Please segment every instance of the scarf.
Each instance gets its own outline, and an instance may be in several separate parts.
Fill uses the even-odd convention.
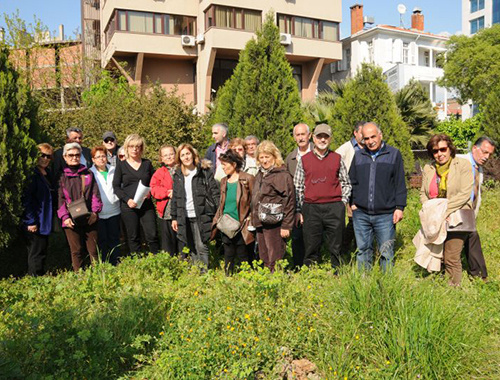
[[[444,198],[446,197],[447,187],[447,178],[452,160],[451,158],[448,162],[442,165],[435,163],[436,171],[439,178],[439,188],[438,197],[440,198]]]
[[[264,177],[273,169],[274,169],[274,165],[272,165],[268,170],[264,169],[261,165],[259,169],[263,174],[263,178]]]

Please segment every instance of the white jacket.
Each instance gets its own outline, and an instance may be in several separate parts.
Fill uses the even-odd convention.
[[[347,170],[349,172],[351,165],[353,159],[355,154],[355,150],[352,144],[351,140],[349,140],[338,148],[337,148],[335,152],[341,155]]]
[[[107,179],[105,180],[103,175],[96,169],[95,165],[93,165],[90,170],[92,171],[97,182],[99,189],[103,206],[102,210],[99,214],[99,219],[107,219],[114,216],[121,214],[119,198],[115,195],[112,184],[115,171],[115,166],[107,165],[108,170]]]

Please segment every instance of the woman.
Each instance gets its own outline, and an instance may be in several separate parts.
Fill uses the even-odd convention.
[[[121,201],[121,214],[126,230],[130,252],[140,252],[141,248],[141,243],[140,226],[142,225],[146,241],[149,247],[149,251],[155,254],[158,252],[159,248],[156,229],[156,221],[154,207],[149,194],[145,198],[141,199],[143,205],[138,205],[134,199],[140,182],[144,186],[149,187],[154,170],[150,161],[142,157],[145,147],[145,143],[142,137],[136,134],[130,134],[125,140],[124,144],[125,160],[117,162],[115,174],[113,181],[113,188],[115,193]]]
[[[456,211],[462,209],[472,209],[471,196],[473,184],[473,178],[470,163],[465,159],[456,157],[456,149],[450,138],[444,134],[437,134],[430,139],[427,145],[428,156],[434,161],[430,164],[425,165],[423,172],[422,186],[420,193],[420,198],[422,203],[430,199],[437,198],[444,198],[448,199],[448,203],[446,213],[447,218]],[[460,285],[462,273],[461,256],[461,252],[468,233],[458,232],[448,232],[444,245],[444,251],[443,255],[446,274],[450,277],[450,284],[455,285]]]
[[[53,188],[52,179],[48,168],[53,156],[53,147],[45,142],[37,146],[39,153],[36,166],[31,176],[28,181],[28,185],[24,192],[23,199],[24,212],[22,221],[28,248],[28,274],[34,276],[43,275],[48,245],[48,238],[52,230],[53,208]]]
[[[253,176],[257,175],[258,169],[256,162],[253,158],[246,154],[246,149],[247,144],[245,140],[240,138],[233,138],[229,144],[228,149],[235,151],[243,160],[243,166],[242,171]]]
[[[206,160],[200,163],[200,159],[196,150],[189,144],[182,144],[177,148],[176,161],[178,167],[174,175],[173,194],[171,212],[173,230],[177,232],[180,248],[187,246],[190,250],[193,261],[203,265],[203,272],[208,268],[209,260],[209,253],[208,244],[211,233],[211,226],[220,198],[219,186],[210,169],[210,162]]]
[[[242,172],[243,160],[236,152],[229,150],[219,157],[221,164],[226,175],[221,181],[221,197],[219,207],[213,222],[213,228],[216,229],[223,215],[227,215],[234,220],[239,222],[240,227],[235,236],[228,236],[222,230],[222,241],[224,248],[224,257],[226,274],[233,273],[236,262],[240,263],[248,260],[247,246],[254,242],[254,237],[252,233],[247,230],[250,223],[250,207],[254,178],[252,175]]]
[[[259,249],[259,255],[265,266],[274,271],[276,261],[280,260],[284,257],[286,245],[284,239],[288,238],[293,227],[295,206],[295,192],[292,177],[285,167],[281,154],[275,145],[270,141],[264,141],[257,146],[257,162],[259,166],[259,171],[256,176],[252,198],[252,224],[257,230],[257,242]]]
[[[58,200],[58,209],[57,213],[62,222],[62,226],[66,235],[70,248],[72,260],[72,265],[75,272],[82,268],[85,252],[81,242],[85,241],[87,252],[89,253],[92,264],[98,259],[97,252],[97,240],[98,236],[97,225],[98,214],[103,209],[98,186],[92,173],[86,166],[80,163],[80,158],[82,150],[81,146],[77,143],[66,143],[63,149],[63,157],[67,165],[64,169],[59,181]],[[77,218],[76,214],[71,214],[71,203],[81,201],[85,204],[79,208],[86,207],[88,213]]]
[[[119,254],[120,234],[120,206],[118,197],[115,194],[113,188],[113,180],[115,173],[115,167],[107,163],[107,149],[103,146],[99,146],[91,149],[91,154],[93,165],[90,169],[94,175],[98,185],[103,205],[102,211],[99,214],[99,219],[97,223],[98,231],[98,245],[101,252],[102,261],[109,261],[113,265],[118,264]]]
[[[172,229],[171,202],[173,191],[173,177],[175,170],[175,159],[176,149],[171,145],[165,145],[160,148],[160,158],[161,166],[154,174],[151,180],[151,191],[152,195],[156,200],[156,204],[157,214],[159,219],[161,243],[161,250],[169,253],[173,256],[178,254],[178,246],[176,232]]]

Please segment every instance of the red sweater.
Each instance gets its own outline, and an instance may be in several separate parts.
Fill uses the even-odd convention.
[[[173,181],[168,168],[165,166],[163,166],[157,170],[152,177],[150,182],[151,192],[152,196],[156,199],[156,206],[158,213],[161,218],[164,214],[164,211],[170,199],[168,196],[169,191],[173,189]]]
[[[330,151],[326,157],[321,160],[312,151],[301,157],[305,175],[305,180],[304,203],[329,203],[342,201],[342,192],[341,185],[339,181],[339,173],[341,165],[341,156],[334,152]]]

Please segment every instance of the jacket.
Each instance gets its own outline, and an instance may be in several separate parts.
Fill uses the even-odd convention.
[[[483,168],[480,166],[478,166],[479,170],[479,190],[478,192],[476,205],[475,210],[474,208],[476,219],[477,217],[479,212],[480,204],[481,206],[482,193],[481,189],[484,179]],[[473,157],[471,152],[467,153],[469,154],[460,154],[455,157],[463,158],[469,161],[470,162],[470,166],[473,173],[473,178],[474,180],[475,170],[474,166],[476,165],[476,164]],[[471,198],[473,193],[471,191]]]
[[[55,184],[58,185],[60,177],[63,173],[63,171],[67,166],[66,162],[63,156],[63,148],[54,151],[54,159],[52,165],[52,170],[54,178]],[[90,168],[93,164],[91,153],[90,149],[82,146],[81,154],[85,159],[87,168]]]
[[[352,188],[351,205],[355,205],[364,212],[370,215],[385,214],[393,213],[397,209],[402,210],[406,207],[407,197],[407,190],[405,180],[405,175],[403,162],[401,154],[399,150],[393,147],[383,143],[378,155],[373,158],[369,151],[365,148],[356,152],[349,172]]]
[[[94,165],[90,170],[91,170],[98,185],[99,190],[103,206],[101,211],[99,214],[99,219],[108,219],[114,216],[120,215],[121,212],[119,199],[114,192],[113,185],[113,180],[115,171],[115,167],[108,164],[107,167],[108,170],[107,179],[100,173]]]
[[[64,226],[65,219],[71,218],[66,204],[76,200],[82,197],[82,187],[81,175],[85,176],[85,184],[84,197],[86,201],[88,210],[94,213],[100,213],[103,207],[98,186],[92,173],[88,168],[81,164],[76,171],[68,167],[65,168],[59,182],[58,197],[58,209],[57,214]]]
[[[210,238],[213,219],[220,201],[220,192],[219,185],[215,179],[210,168],[210,162],[204,160],[197,166],[197,171],[192,180],[192,184],[193,198],[197,222],[203,243],[207,243]],[[187,215],[186,206],[185,177],[179,167],[174,174],[173,183],[173,196],[171,202],[171,212],[172,220],[176,220],[178,224],[177,238],[181,241],[187,244]]]
[[[296,166],[297,168],[297,163],[298,147],[296,147],[292,152],[288,154],[285,161],[287,169],[293,177],[295,176]],[[312,152],[314,146],[312,142],[310,142],[309,144],[309,148]]]
[[[347,171],[349,171],[356,151],[355,147],[353,145],[353,138],[345,143],[335,150],[336,153],[340,154],[343,160],[346,167]]]
[[[255,178],[252,197],[252,225],[255,227],[263,227],[258,215],[258,209],[259,203],[275,203],[283,205],[284,216],[281,225],[282,229],[292,230],[294,224],[295,210],[295,188],[293,182],[292,176],[284,166],[273,168],[265,177],[262,171],[259,171]]]
[[[473,184],[473,176],[469,161],[462,158],[456,157],[452,159],[447,180],[447,193],[448,205],[446,213],[447,217],[455,211],[459,209],[466,208],[472,209],[471,195]],[[428,164],[424,166],[422,176],[422,186],[420,192],[420,199],[422,204],[431,199],[429,193],[431,181],[435,178],[436,172],[435,165]]]
[[[170,174],[170,171],[168,167],[164,165],[153,174],[150,182],[151,192],[152,196],[156,199],[156,207],[159,217],[163,217],[168,203],[170,200],[169,194],[170,190],[173,190],[173,180]]]
[[[254,235],[247,230],[251,220],[251,201],[253,192],[255,177],[244,172],[240,172],[239,176],[236,199],[237,203],[239,222],[242,227],[241,231],[245,244],[250,244],[255,240]],[[212,228],[215,230],[218,221],[223,214],[226,199],[227,189],[227,177],[223,177],[220,184],[221,188],[221,194],[220,203],[216,214],[213,220]],[[212,237],[216,234],[212,233]]]
[[[22,198],[24,211],[22,219],[22,223],[25,230],[29,226],[36,225],[38,228],[38,233],[41,235],[49,235],[52,230],[53,208],[53,202],[52,185],[50,182],[49,172],[46,179],[37,167],[35,168],[33,174],[29,179]]]

